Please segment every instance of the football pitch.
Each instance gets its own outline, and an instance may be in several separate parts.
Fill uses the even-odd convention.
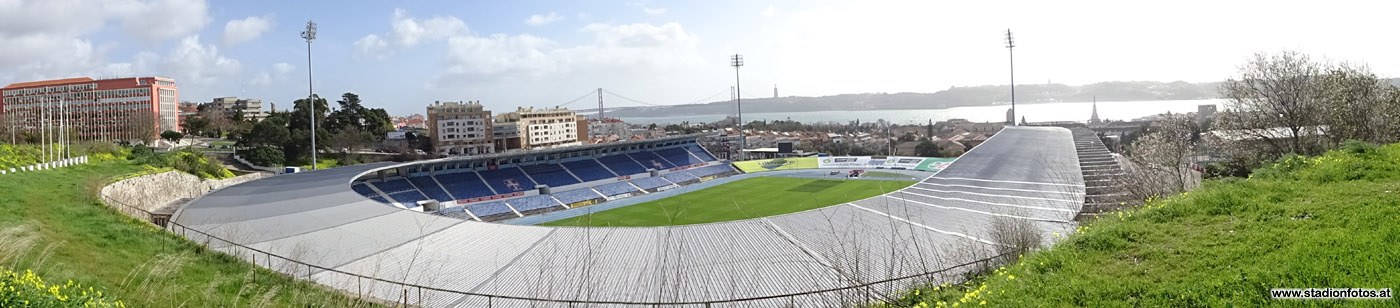
[[[894,191],[917,182],[906,180],[837,180],[782,177],[760,177],[738,181],[657,200],[542,224],[548,226],[643,227],[695,224],[755,218],[809,210],[863,199]]]

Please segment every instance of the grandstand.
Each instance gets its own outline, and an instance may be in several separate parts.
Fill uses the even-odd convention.
[[[495,221],[583,206],[627,196],[631,193],[653,192],[680,185],[687,185],[738,172],[726,162],[717,160],[694,142],[694,135],[676,138],[500,155],[443,159],[410,167],[388,169],[361,177],[352,184],[353,191],[372,200],[418,210],[418,201],[435,200],[445,205],[439,214],[458,218],[483,221]],[[595,159],[598,154],[608,154]],[[541,190],[545,185],[551,189]]]
[[[1030,222],[1045,240],[1074,230],[1073,216],[1083,207],[1085,183],[1071,132],[1058,128],[1008,127],[945,168],[913,186],[884,195],[811,210],[761,218],[681,226],[600,228],[523,226],[480,222],[519,217],[529,211],[565,207],[565,200],[598,200],[587,191],[610,197],[634,194],[673,173],[687,173],[702,178],[729,166],[714,160],[706,166],[632,173],[618,171],[605,178],[562,186],[548,190],[494,191],[480,172],[547,163],[577,173],[568,162],[594,159],[606,170],[614,167],[605,158],[623,158],[642,168],[628,153],[693,145],[679,138],[417,162],[365,164],[270,177],[217,190],[182,207],[172,218],[171,231],[215,250],[296,277],[368,297],[409,303],[423,307],[493,307],[558,306],[819,307],[864,305],[864,300],[898,298],[916,278],[941,283],[965,273],[967,268],[951,267],[983,259],[972,253],[1004,245],[988,230],[999,218]],[[454,199],[437,216],[383,205],[376,195],[393,204],[426,197],[408,177],[435,178]],[[453,174],[486,187],[491,195],[466,198],[447,177]],[[696,185],[708,185],[738,178],[819,170],[768,170]]]

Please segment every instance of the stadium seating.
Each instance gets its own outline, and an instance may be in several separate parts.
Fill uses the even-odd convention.
[[[580,183],[578,179],[571,175],[560,164],[538,164],[536,165],[522,166],[521,169],[531,176],[533,179],[541,184],[548,185],[552,187],[556,187]]]
[[[616,177],[617,175],[605,168],[596,161],[592,159],[583,160],[564,162],[562,165],[564,166],[584,181],[591,181]]]
[[[676,147],[678,148],[670,148],[653,151],[658,155],[670,162],[680,166],[692,165],[707,162],[702,160],[683,148]]]
[[[702,177],[722,174],[728,172],[735,171],[728,165],[715,165],[711,166],[707,166],[693,169],[686,171],[697,177]]]
[[[553,196],[562,202],[567,204],[594,199],[602,198],[603,196],[594,191],[593,189],[586,188],[584,189],[580,189],[554,193]]]
[[[481,197],[494,195],[491,189],[482,182],[475,172],[469,171],[464,171],[460,172],[444,173],[434,175],[443,186],[455,196],[461,199]]]
[[[441,188],[433,178],[427,175],[417,176],[409,177],[408,180],[414,184],[424,195],[432,199],[440,201],[445,201],[454,200],[448,193]]]
[[[704,149],[697,145],[691,144],[683,147],[683,148],[699,157],[703,160],[708,161],[713,161],[717,160],[714,156]]]
[[[643,178],[632,180],[632,183],[642,189],[649,190],[670,185],[673,185],[673,183],[663,178],[659,177],[646,177],[648,178]]]
[[[533,196],[518,198],[505,201],[518,211],[523,213],[530,212],[536,212],[542,210],[564,209],[563,208],[560,203],[549,195],[537,195]]]
[[[479,173],[491,187],[495,188],[497,192],[502,194],[512,192],[522,191],[534,189],[536,184],[532,181],[517,167],[510,166],[506,167],[501,167],[496,170],[487,170],[479,171]]]
[[[607,184],[592,187],[605,196],[613,196],[628,193],[638,192],[637,188],[628,182],[619,182],[615,183]]]
[[[375,187],[384,192],[393,200],[404,204],[411,207],[415,205],[416,201],[429,199],[412,186],[412,184],[403,178],[394,178],[385,181],[372,183]]]
[[[697,181],[698,177],[686,172],[674,172],[662,175],[661,177],[675,183],[682,183],[692,181]]]
[[[489,220],[488,217],[498,217],[502,216],[511,217],[516,217],[513,211],[502,201],[492,201],[467,205],[466,207],[470,212],[483,220]]]
[[[352,190],[353,190],[361,195],[373,200],[383,203],[388,203],[386,199],[380,194],[376,192],[366,184],[363,182],[352,184]]]
[[[639,151],[641,152],[630,153],[626,154],[646,167],[660,170],[675,167],[675,166],[667,161],[663,158],[650,151]]]
[[[647,168],[637,162],[628,156],[620,154],[615,154],[607,156],[599,157],[597,159],[620,176],[637,174],[646,172]]]

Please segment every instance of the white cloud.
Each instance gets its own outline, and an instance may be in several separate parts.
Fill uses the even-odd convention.
[[[111,11],[122,15],[123,25],[124,30],[130,35],[147,40],[154,41],[180,37],[198,32],[210,21],[207,2],[200,0],[153,0],[151,1],[138,1],[133,3],[109,2]]]
[[[525,23],[532,26],[542,26],[563,20],[565,17],[556,13],[551,11],[547,14],[542,15],[540,14],[535,14],[526,19]]]
[[[241,63],[237,60],[220,55],[217,47],[201,43],[198,35],[186,37],[179,41],[169,54],[165,56],[162,64],[164,71],[169,73],[181,83],[195,85],[209,85],[214,84],[227,77],[236,76],[242,69]]]
[[[643,7],[643,10],[646,14],[651,15],[659,15],[667,13],[667,9],[665,8],[661,8]]]
[[[284,75],[288,74],[294,70],[295,66],[284,62],[280,62],[273,65],[274,71],[279,75]]]
[[[773,17],[777,15],[777,13],[776,9],[773,5],[769,5],[762,13],[762,16],[767,17]]]
[[[228,21],[225,25],[223,35],[223,41],[225,45],[233,45],[253,40],[259,37],[264,33],[270,30],[275,24],[271,16],[252,16],[242,19]]]
[[[387,42],[376,34],[369,34],[354,42],[353,44],[360,53],[362,55],[370,55],[379,58],[385,57],[389,51],[389,47]]]
[[[109,62],[106,54],[115,47],[115,43],[99,42],[87,37],[115,22],[123,31],[112,32],[116,37],[111,41],[122,41],[121,36],[156,42],[195,33],[208,23],[208,9],[205,1],[135,0],[106,1],[62,0],[28,1],[0,0],[0,46],[5,46],[5,51],[0,54],[0,81],[13,81],[84,76],[97,77],[153,73],[148,65],[156,61],[139,52],[130,62]]]
[[[249,85],[260,87],[266,87],[272,85],[272,77],[270,73],[263,71],[265,72],[261,72],[248,82],[248,86]]]
[[[466,35],[450,38],[444,60],[447,70],[432,81],[430,87],[442,89],[458,87],[463,84],[478,84],[510,81],[525,84],[549,84],[559,80],[578,80],[570,83],[600,83],[599,78],[643,78],[694,67],[702,64],[697,48],[698,39],[684,30],[680,24],[673,22],[661,25],[640,23],[618,25],[597,23],[582,27],[581,32],[592,34],[593,42],[575,46],[563,46],[550,39],[526,35],[510,35],[498,34],[486,36]]]
[[[440,41],[457,34],[469,32],[466,24],[460,19],[449,16],[439,16],[421,20],[409,17],[404,9],[396,9],[392,15],[391,32],[385,35],[369,34],[353,43],[362,55],[369,55],[382,58],[398,49],[414,47],[424,42]]]
[[[295,66],[284,62],[279,62],[272,65],[272,71],[264,70],[255,75],[252,79],[248,81],[248,84],[259,87],[267,87],[272,85],[274,81],[286,81],[293,70],[295,70]]]

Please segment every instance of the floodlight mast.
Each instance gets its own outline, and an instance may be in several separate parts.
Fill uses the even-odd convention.
[[[311,49],[312,41],[316,38],[317,24],[313,21],[308,21],[305,30],[301,33],[301,37],[305,39],[307,44],[308,97],[307,101],[310,120],[311,152],[310,150],[312,160],[311,169],[316,171],[318,162],[317,157],[316,134],[315,98],[312,80],[312,56]]]

